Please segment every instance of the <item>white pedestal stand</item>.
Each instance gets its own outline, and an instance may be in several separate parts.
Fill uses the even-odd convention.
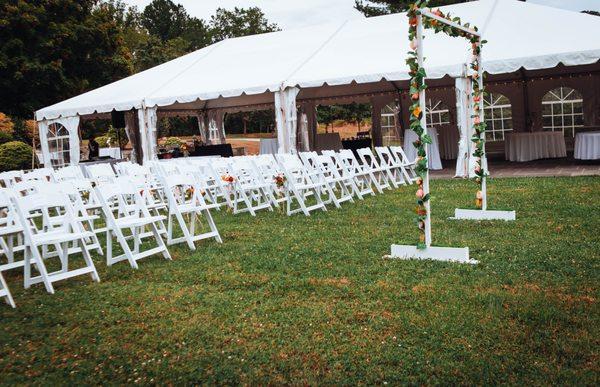
[[[397,259],[402,259],[407,260],[411,259],[418,260],[431,260],[470,264],[477,264],[478,261],[469,258],[469,248],[434,247],[430,246],[420,251],[416,246],[406,245],[391,245],[391,255],[384,258]]]
[[[462,220],[493,220],[516,221],[516,212],[514,211],[483,210],[467,209],[455,209],[455,216],[449,219]]]

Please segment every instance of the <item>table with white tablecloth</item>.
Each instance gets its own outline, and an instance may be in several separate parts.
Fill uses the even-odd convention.
[[[268,138],[266,139],[261,139],[260,142],[260,147],[259,154],[277,154],[278,152],[278,142],[277,138],[273,139],[272,138]]]
[[[460,134],[458,129],[456,126],[446,125],[442,126],[438,132],[438,139],[441,159],[448,160],[452,160],[457,158],[458,152],[458,145],[460,138]]]
[[[600,131],[595,131],[593,132],[583,132],[577,133],[575,137],[575,141],[574,158],[582,160],[600,160]]]
[[[113,147],[109,147],[111,148],[100,148],[99,151],[99,156],[102,157],[110,157],[114,159],[120,159],[121,157],[121,151],[119,148]]]
[[[523,162],[541,159],[556,158],[563,158],[567,156],[565,139],[562,132],[543,131],[541,132],[535,132],[511,133],[506,135],[505,140],[505,159],[511,161]]]
[[[432,139],[432,143],[429,147],[428,153],[429,163],[429,169],[434,170],[442,170],[442,165],[440,155],[438,140],[438,134],[436,128],[429,128],[428,133]],[[404,151],[408,159],[411,161],[415,160],[417,157],[417,151],[413,144],[414,142],[418,140],[418,136],[413,130],[407,129],[404,133]]]

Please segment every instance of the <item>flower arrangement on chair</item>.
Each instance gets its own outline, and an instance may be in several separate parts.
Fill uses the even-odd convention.
[[[287,187],[286,188],[287,182],[287,177],[283,174],[279,173],[281,174],[274,175],[273,180],[278,190],[278,193],[280,197],[282,197]]]

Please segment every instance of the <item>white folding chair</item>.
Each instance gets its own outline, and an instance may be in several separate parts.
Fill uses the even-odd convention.
[[[16,307],[14,301],[7,284],[1,272],[24,266],[24,261],[15,261],[15,253],[24,251],[25,246],[23,242],[22,228],[17,218],[16,213],[10,198],[12,195],[9,189],[1,188],[0,193],[0,247],[2,250],[0,253],[7,257],[7,263],[0,263],[0,298],[4,298],[6,302],[14,308]]]
[[[388,147],[375,147],[375,150],[378,155],[380,161],[380,165],[388,170],[390,178],[391,183],[397,188],[401,185],[412,184],[411,179],[404,165],[395,158]]]
[[[57,182],[74,180],[77,179],[83,179],[85,178],[80,166],[66,166],[55,171],[54,176]]]
[[[306,170],[304,165],[297,156],[289,154],[277,154],[276,158],[286,178],[289,192],[287,198],[287,212],[288,216],[302,211],[308,217],[311,211],[318,210],[327,211],[325,202],[321,196],[323,192],[327,191],[328,186],[325,182],[314,180]],[[310,205],[306,202],[310,197],[314,197],[315,204]],[[298,207],[294,208],[293,203],[295,199]]]
[[[0,191],[0,253],[7,257],[7,264],[0,264],[0,271],[7,270],[23,266],[23,261],[15,262],[15,253],[23,252],[25,248],[23,236],[23,230],[18,218],[17,214],[11,199],[14,195],[12,190],[3,188]]]
[[[326,160],[328,164],[328,168],[332,170],[345,185],[350,192],[351,196],[356,196],[359,200],[363,200],[363,194],[357,183],[356,178],[349,170],[342,165],[340,160],[337,156],[335,151],[330,150],[322,151],[321,160]]]
[[[376,195],[372,187],[377,180],[370,170],[360,163],[359,163],[354,154],[351,150],[345,149],[331,155],[338,160],[338,166],[342,169],[344,169],[346,174],[353,176],[358,192],[359,197],[363,197],[367,195]]]
[[[19,170],[20,171],[8,171],[0,173],[0,182],[4,188],[10,188],[16,183],[22,180],[22,178],[23,172]]]
[[[202,195],[203,188],[196,182],[193,176],[180,174],[178,175],[162,176],[162,182],[168,202],[168,207],[167,244],[171,245],[179,243],[186,242],[191,250],[196,250],[194,242],[204,239],[213,238],[218,242],[223,243],[209,209],[218,208],[219,204],[207,204]],[[176,221],[184,236],[177,238],[174,237],[174,225]],[[203,232],[201,219],[202,215],[204,217],[210,230],[207,232]],[[185,217],[189,217],[189,224],[186,222]]]
[[[406,155],[402,147],[400,146],[391,146],[390,149],[393,157],[395,157],[397,163],[403,166],[403,170],[407,172],[408,180],[411,184],[417,180],[418,176],[415,170],[416,164],[416,160],[410,161]]]
[[[205,200],[212,205],[213,205],[216,210],[220,211],[221,206],[228,205],[229,195],[225,190],[218,182],[213,176],[208,167],[200,164],[184,163],[178,163],[176,166],[176,171],[171,173],[181,174],[191,176],[200,187],[203,193],[202,195]]]
[[[16,305],[8,287],[8,286],[2,274],[2,272],[0,269],[0,298],[4,298],[7,304],[9,304],[11,307],[16,308]]]
[[[234,214],[245,212],[249,212],[252,216],[256,216],[256,212],[262,209],[266,209],[273,211],[272,203],[275,199],[272,195],[271,189],[268,183],[266,183],[262,177],[257,176],[256,170],[250,162],[242,158],[231,160],[229,171],[229,175],[233,177],[233,182],[231,183],[233,194]]]
[[[54,171],[52,168],[40,168],[24,173],[22,176],[22,181],[30,181],[35,180],[43,182],[55,182]]]
[[[55,184],[52,189],[55,189],[67,195],[71,201],[75,218],[82,224],[85,230],[91,232],[91,236],[87,241],[86,239],[88,251],[96,250],[98,254],[102,255],[103,253],[97,234],[103,230],[96,230],[95,223],[101,217],[89,209],[89,195],[87,202],[84,202],[86,194],[91,195],[95,194],[89,182],[86,186],[82,182],[86,180],[72,181],[65,181]],[[73,245],[72,252],[78,252],[79,247]]]
[[[250,161],[253,165],[256,171],[256,175],[260,178],[262,177],[263,181],[270,189],[271,193],[270,197],[272,198],[274,207],[278,207],[281,204],[287,201],[288,192],[286,186],[285,177],[274,156],[270,154],[268,155],[261,155],[251,158]]]
[[[160,253],[167,261],[172,259],[158,229],[164,228],[165,215],[151,215],[146,205],[146,200],[142,197],[135,184],[124,184],[124,180],[116,183],[107,183],[94,187],[102,206],[107,225],[106,240],[106,252],[107,266],[122,261],[127,260],[133,268],[138,269],[138,260]],[[141,249],[142,240],[149,237],[156,242],[157,246],[146,250]],[[112,238],[116,238],[124,254],[113,257]],[[128,240],[133,240],[133,248],[129,247]],[[150,233],[145,232],[146,227],[150,227]],[[128,229],[130,235],[124,234]]]
[[[337,168],[329,156],[320,156],[315,152],[301,152],[298,154],[310,175],[317,181],[321,181],[325,183],[327,187],[326,191],[328,195],[328,199],[324,200],[326,204],[333,203],[337,208],[341,208],[341,203],[348,201],[353,202],[353,196],[351,191],[346,184],[347,180],[339,175]],[[339,192],[339,197],[335,193]]]
[[[389,181],[389,177],[385,168],[381,166],[370,148],[364,148],[356,150],[358,154],[363,166],[370,171],[371,175],[375,178],[374,183],[379,193],[383,193],[383,189],[393,189]]]
[[[114,182],[116,176],[114,171],[110,164],[106,163],[104,164],[98,164],[86,166],[85,168],[90,179],[97,184],[108,183]]]
[[[26,246],[24,264],[24,284],[26,289],[34,284],[43,282],[47,291],[53,294],[54,290],[53,283],[62,280],[82,275],[89,274],[95,282],[99,282],[99,277],[89,254],[86,240],[91,237],[91,232],[85,231],[81,223],[77,221],[69,198],[64,193],[52,192],[34,193],[24,196],[14,196],[13,200],[23,231]],[[55,246],[62,267],[54,272],[48,272],[41,250],[45,246]],[[72,253],[67,244],[76,242],[84,259],[84,266],[77,269],[70,269],[69,257]],[[34,264],[40,274],[32,277],[32,268]],[[40,212],[42,216],[42,222],[35,222]]]

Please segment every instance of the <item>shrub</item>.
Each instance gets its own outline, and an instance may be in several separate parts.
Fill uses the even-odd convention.
[[[23,142],[17,141],[11,141],[0,146],[0,171],[4,171],[24,169],[30,169],[31,167],[32,157],[33,151],[31,146]]]
[[[182,145],[182,140],[177,137],[168,137],[164,143],[165,146],[177,147]]]
[[[0,145],[13,141],[13,137],[9,134],[5,132],[0,131]]]

